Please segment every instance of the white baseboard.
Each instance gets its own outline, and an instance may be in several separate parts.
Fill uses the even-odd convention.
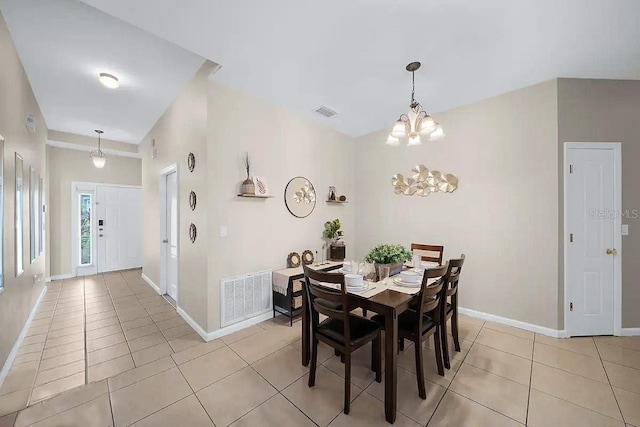
[[[64,274],[62,275],[57,275],[51,276],[46,278],[46,282],[50,282],[52,281],[68,279],[77,277],[73,274]]]
[[[194,320],[180,307],[177,307],[177,312],[205,341],[212,341],[208,337],[208,333]]]
[[[45,286],[42,291],[33,307],[29,316],[23,327],[22,331],[19,335],[0,372],[0,389],[8,373],[11,368],[21,346],[28,330],[37,311],[43,298],[47,291],[47,287]]]
[[[558,330],[545,327],[499,316],[465,308],[459,307],[459,313],[472,317],[505,325],[529,331],[556,338],[566,338],[565,330]]]
[[[159,287],[147,276],[143,273],[141,273],[141,275],[142,279],[146,282],[159,294],[161,294]]]
[[[263,314],[228,326],[223,328],[218,329],[209,333],[207,341],[210,341],[230,334],[260,323],[273,317],[272,310]]]
[[[621,331],[620,336],[640,336],[640,328],[621,328]]]
[[[257,316],[211,332],[207,332],[180,307],[178,307],[177,310],[178,314],[207,342],[214,340],[257,324],[269,319],[272,317],[272,312],[265,313],[261,315]]]

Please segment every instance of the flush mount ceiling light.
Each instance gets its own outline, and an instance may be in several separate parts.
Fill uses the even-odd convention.
[[[106,161],[106,157],[105,153],[101,151],[101,136],[104,132],[101,130],[94,130],[98,135],[98,149],[90,152],[90,156],[92,159],[93,163],[96,168],[104,168]]]
[[[443,129],[422,107],[415,99],[415,73],[421,66],[421,62],[412,62],[406,66],[406,70],[412,73],[412,88],[410,108],[409,112],[400,116],[393,127],[391,132],[388,137],[387,144],[394,146],[398,146],[403,139],[408,138],[407,146],[417,145],[421,145],[421,137],[427,137],[432,141],[440,139],[444,136]]]
[[[100,73],[99,76],[99,80],[101,84],[108,88],[115,89],[119,87],[119,81],[117,77],[111,74],[107,73]]]

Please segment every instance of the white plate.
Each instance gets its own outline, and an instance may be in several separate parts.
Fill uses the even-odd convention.
[[[347,287],[347,291],[350,292],[361,292],[365,291],[369,289],[369,283],[367,282],[363,282],[362,286],[352,287]]]
[[[343,274],[358,274],[362,275],[363,271],[364,270],[359,270],[359,272],[358,273],[354,273],[350,271],[348,271],[344,270],[342,267],[336,270],[336,271]]]
[[[410,282],[405,282],[403,281],[399,278],[394,278],[393,281],[393,283],[399,286],[411,288],[417,288],[421,287],[421,282],[414,283]]]

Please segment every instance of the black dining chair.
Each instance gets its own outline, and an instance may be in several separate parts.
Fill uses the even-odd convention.
[[[382,361],[381,350],[381,328],[379,324],[363,317],[350,313],[350,305],[343,274],[320,272],[303,265],[305,275],[307,298],[311,320],[311,326],[312,348],[308,386],[312,388],[315,384],[317,363],[318,343],[322,342],[334,348],[341,355],[345,368],[344,413],[348,414],[350,410],[351,358],[353,352],[372,341],[371,368],[375,373],[377,382],[381,382]],[[322,282],[336,284],[338,289],[334,289],[321,285]],[[320,313],[328,317],[323,322],[318,321]]]
[[[437,267],[425,270],[415,309],[410,309],[398,315],[398,335],[401,340],[407,339],[414,342],[415,354],[416,372],[419,394],[422,399],[426,399],[426,395],[422,353],[422,341],[433,335],[437,368],[439,375],[444,376],[444,370],[441,346],[441,325],[443,317],[443,303],[445,299],[445,288],[447,265]],[[371,319],[384,326],[384,316],[376,315]],[[437,279],[434,283],[431,279]]]
[[[448,260],[448,270],[446,274],[447,282],[445,285],[446,289],[445,307],[441,334],[442,338],[442,342],[444,365],[447,369],[450,369],[450,360],[447,329],[447,323],[451,318],[451,334],[453,338],[455,352],[461,352],[459,339],[458,322],[458,288],[461,271],[465,260],[465,255],[461,254],[460,258]]]

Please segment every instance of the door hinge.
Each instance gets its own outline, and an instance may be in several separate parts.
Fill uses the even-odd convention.
[[[573,302],[570,302],[570,311],[573,311],[574,306],[573,308]]]
[[[573,172],[573,166],[571,163],[569,166],[569,173],[572,174]]]
[[[570,242],[573,243],[573,233],[570,233]]]

